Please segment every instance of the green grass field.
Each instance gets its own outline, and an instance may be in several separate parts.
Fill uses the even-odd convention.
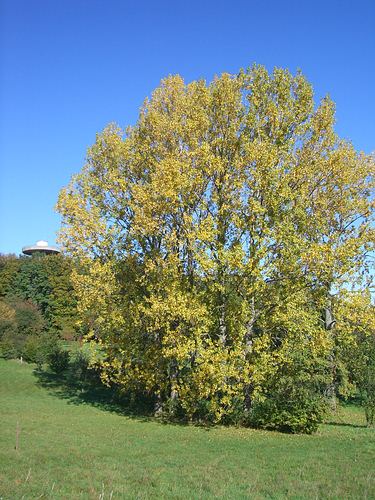
[[[217,427],[208,429],[190,426],[164,424],[145,418],[126,416],[116,407],[61,389],[55,384],[42,383],[33,372],[32,366],[14,361],[0,360],[0,499],[63,498],[115,499],[120,498],[339,498],[375,498],[375,431],[365,427],[364,418],[360,409],[353,407],[345,407],[313,436],[291,435],[247,429]],[[15,449],[17,425],[19,430],[18,450]]]

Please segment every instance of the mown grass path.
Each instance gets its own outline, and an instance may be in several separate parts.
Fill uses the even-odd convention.
[[[39,384],[31,366],[13,361],[0,360],[0,499],[69,498],[105,499],[128,498],[286,498],[375,498],[375,431],[365,427],[361,411],[353,407],[343,409],[314,436],[292,435],[246,429],[217,427],[208,429],[190,426],[163,424],[152,420],[125,416],[108,408]],[[19,449],[15,451],[17,422],[19,427]]]

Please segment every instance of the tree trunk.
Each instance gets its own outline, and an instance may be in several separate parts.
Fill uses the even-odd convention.
[[[252,346],[253,329],[256,318],[255,301],[254,296],[250,300],[250,308],[251,312],[249,320],[246,326],[246,333],[244,339],[244,363],[246,364],[249,353],[250,354]],[[251,397],[252,387],[251,383],[247,383],[249,384],[244,384],[244,406],[245,412],[250,411],[252,402]]]

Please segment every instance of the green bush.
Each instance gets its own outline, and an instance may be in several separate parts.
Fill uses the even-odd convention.
[[[316,431],[320,423],[322,423],[328,411],[328,401],[323,395],[331,380],[328,365],[324,359],[316,359],[307,351],[295,352],[291,350],[285,363],[279,366],[277,371],[269,377],[264,387],[264,391],[257,400],[253,401],[251,408],[247,416],[247,424],[256,427],[294,433],[305,433],[310,434]]]
[[[96,366],[90,364],[90,353],[81,346],[78,350],[71,352],[70,357],[70,362],[68,374],[68,379],[69,377],[71,383],[76,385],[78,384],[82,388],[85,386],[102,386],[100,375],[100,369]]]
[[[15,298],[0,301],[0,356],[10,359],[13,358],[24,357],[26,361],[35,362],[39,358],[38,349],[39,341],[37,340],[43,333],[43,319],[40,312],[36,306],[30,302]]]
[[[53,335],[44,334],[40,336],[31,336],[27,338],[23,346],[22,351],[22,355],[25,360],[30,363],[36,363],[40,367],[44,364],[48,362],[48,357],[53,351],[55,347],[56,343],[56,337]]]
[[[17,332],[17,326],[15,320],[15,311],[5,300],[0,300],[0,357],[7,359],[16,358],[19,354],[19,341],[15,342],[15,337],[18,337]]]
[[[363,406],[365,410],[365,414],[367,425],[371,427],[374,426],[375,422],[375,400],[374,396],[368,398],[363,402]]]
[[[59,346],[55,346],[53,350],[49,353],[48,358],[48,363],[51,370],[58,374],[60,374],[67,370],[69,366],[69,352],[61,349]]]
[[[20,356],[20,351],[14,341],[10,338],[3,337],[1,341],[0,342],[0,357],[4,358],[5,359],[14,359]]]
[[[17,331],[11,330],[2,336],[0,343],[0,356],[6,359],[14,359],[22,357],[22,351],[26,340],[26,336],[20,335]]]
[[[9,359],[22,357],[28,362],[37,364],[40,366],[47,361],[47,356],[56,340],[55,335],[47,334],[44,329],[45,325],[40,311],[37,306],[29,301],[24,301],[15,297],[4,300],[0,300],[0,356]]]
[[[36,336],[30,336],[25,342],[22,351],[22,355],[25,360],[30,363],[35,363],[40,364],[41,359],[40,356],[40,352],[41,344],[40,339]]]
[[[36,305],[31,302],[18,299],[14,299],[11,304],[15,310],[15,321],[17,326],[17,330],[19,334],[26,335],[38,335],[43,331],[44,327],[44,322],[43,317],[40,311]]]
[[[69,369],[69,377],[73,383],[79,383],[80,385],[84,385],[88,382],[90,377],[89,360],[88,356],[80,349],[71,354],[71,361]]]
[[[299,397],[295,394],[288,398],[286,395],[273,393],[272,396],[261,402],[255,403],[250,415],[250,423],[255,427],[285,432],[313,434],[318,429],[318,425],[322,422],[326,414],[326,410],[327,406],[325,401],[322,397],[304,394],[301,393]]]
[[[360,387],[361,392],[362,406],[364,407],[366,420],[368,426],[373,426],[375,423],[375,363],[373,359],[371,364],[369,363],[364,371],[364,374],[361,386]]]

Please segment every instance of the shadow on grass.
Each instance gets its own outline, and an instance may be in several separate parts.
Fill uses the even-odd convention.
[[[362,424],[358,423],[343,422],[338,413],[334,412],[331,416],[329,420],[325,422],[326,425],[334,427],[345,427],[361,429],[368,428],[367,424],[365,423]],[[347,400],[339,399],[340,407],[342,409],[357,409],[362,407],[362,400],[359,395],[356,395]]]
[[[93,383],[85,383],[75,382],[69,375],[63,374],[62,375],[43,370],[35,369],[33,373],[37,380],[37,385],[46,389],[51,393],[61,399],[66,400],[68,404],[75,405],[89,405],[101,410],[129,417],[136,418],[141,421],[145,421],[156,420],[152,414],[150,404],[147,405],[144,401],[130,402],[128,397],[120,395],[116,390],[105,386],[99,382]]]
[[[104,411],[113,413],[135,419],[141,422],[149,422],[151,421],[169,425],[186,426],[191,425],[187,421],[178,419],[160,418],[154,415],[155,402],[149,398],[140,396],[137,399],[126,394],[121,394],[118,390],[104,386],[99,380],[85,383],[74,381],[71,374],[58,374],[36,368],[33,373],[37,380],[37,385],[46,389],[55,396],[61,399],[66,400],[68,404],[75,405],[89,405]],[[212,428],[211,424],[203,422],[194,422],[194,426],[203,428],[208,431]]]
[[[346,423],[342,422],[338,422],[330,421],[331,422],[326,422],[326,425],[331,426],[345,427],[358,428],[362,429],[367,428],[367,425],[363,424],[364,425],[356,424]]]

